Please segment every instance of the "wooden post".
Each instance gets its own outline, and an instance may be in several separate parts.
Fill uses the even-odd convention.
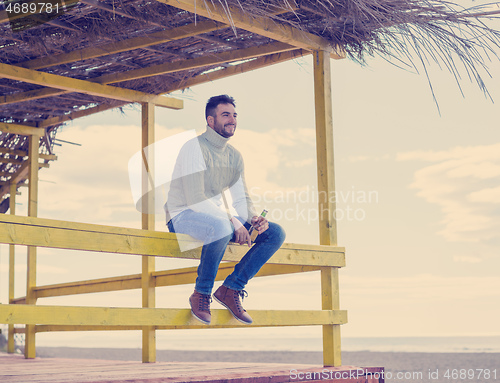
[[[154,211],[155,207],[154,192],[154,151],[153,147],[154,141],[154,104],[145,102],[142,106],[142,145],[141,149],[144,167],[142,177],[142,229],[149,230],[155,230],[155,218]],[[141,279],[142,291],[142,307],[155,308],[155,281],[152,274],[155,270],[155,258],[148,256],[142,256],[142,275]],[[156,338],[155,328],[151,326],[144,326],[142,332],[142,359],[143,363],[156,362]]]
[[[15,297],[14,293],[15,283],[15,245],[9,245],[9,282],[8,284],[9,288],[8,293],[9,303],[10,305]],[[10,196],[9,207],[11,215],[15,215],[16,203],[17,184],[15,182],[10,184]],[[7,353],[15,353],[14,325],[8,325],[8,336]]]
[[[320,244],[337,246],[337,229],[335,216],[336,208],[335,197],[333,124],[331,85],[330,55],[323,51],[315,51],[313,55],[316,129],[317,162],[318,182],[318,199]],[[332,267],[324,267],[321,271],[322,310],[339,310],[338,275],[338,268]],[[323,325],[323,357],[325,366],[341,366],[340,325]]]
[[[29,168],[29,174],[28,211],[28,216],[33,217],[37,217],[38,193],[38,181],[39,159],[39,143],[40,137],[37,135],[31,135],[29,138],[29,150],[28,154]],[[36,305],[36,298],[34,289],[36,286],[36,268],[37,248],[34,246],[28,246],[27,263],[27,279],[26,300],[26,304],[31,305]],[[35,325],[26,325],[25,336],[25,358],[35,358],[36,354],[35,343]]]

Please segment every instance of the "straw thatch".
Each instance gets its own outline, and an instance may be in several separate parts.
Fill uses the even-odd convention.
[[[175,1],[168,4],[152,0],[82,0],[71,5],[62,15],[41,23],[39,19],[26,17],[10,22],[5,17],[0,24],[0,62],[69,77],[98,82],[102,76],[167,63],[173,63],[273,43],[272,39],[235,27],[231,22],[231,9],[241,9],[246,15],[270,17],[277,24],[288,25],[325,39],[355,61],[363,63],[368,56],[380,55],[403,67],[423,68],[433,60],[460,79],[461,73],[476,81],[480,88],[486,92],[481,76],[485,68],[485,62],[494,55],[500,39],[499,33],[483,24],[481,17],[482,8],[464,9],[457,5],[439,0],[203,0],[222,6],[227,26],[193,36],[77,61],[32,66],[33,60],[55,57],[90,47],[102,47],[106,50],[115,43],[136,37],[206,21],[204,17],[175,7]],[[121,106],[124,102],[84,94],[63,92],[12,103],[0,102],[0,121],[36,126],[44,120],[97,106]],[[227,62],[115,83],[111,85],[149,93],[160,94],[184,88],[187,80],[232,65]],[[41,86],[3,78],[0,82],[0,96],[35,93]],[[0,134],[0,147],[26,150],[26,138],[10,134]],[[0,163],[0,181],[4,181],[19,168],[20,164]],[[53,143],[51,139],[60,123],[55,123],[49,130],[49,138],[41,141],[44,150],[50,154]],[[24,157],[11,155],[14,160]],[[5,159],[10,155],[1,154]]]

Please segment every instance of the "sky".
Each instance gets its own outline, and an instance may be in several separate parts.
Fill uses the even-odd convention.
[[[332,61],[332,79],[338,231],[339,246],[345,246],[347,267],[340,270],[340,307],[348,311],[349,323],[342,326],[342,337],[363,337],[500,335],[500,276],[500,133],[498,124],[500,96],[500,64],[497,60],[488,64],[492,77],[485,80],[494,102],[485,97],[476,85],[463,80],[464,97],[457,88],[454,77],[433,64],[428,68],[439,106],[439,111],[434,101],[425,75],[400,69],[376,57],[363,66],[348,60]],[[185,101],[183,111],[156,108],[156,140],[194,129],[198,133],[205,131],[204,106],[209,96],[226,93],[235,97],[239,124],[231,143],[244,155],[247,183],[257,209],[268,208],[270,220],[280,223],[287,232],[287,243],[318,244],[314,105],[311,55],[299,59],[174,93]],[[56,137],[82,145],[64,144],[55,148],[58,160],[40,172],[39,217],[100,224],[140,228],[140,213],[135,209],[128,178],[128,162],[140,148],[140,107],[126,107],[124,113],[114,110],[69,122]],[[45,249],[38,249],[38,285],[140,273],[140,257]],[[245,309],[321,309],[320,275],[316,272],[298,275],[256,278],[249,283]],[[141,304],[140,291],[39,299],[38,304],[101,305],[137,307]],[[301,328],[217,330],[216,337],[244,337],[311,337],[320,344],[320,328]],[[187,307],[193,285],[157,288],[157,307]],[[177,334],[158,332],[158,348],[167,348],[183,337],[211,340],[215,333],[183,330]],[[17,248],[16,297],[25,294],[25,249]],[[0,249],[0,301],[6,301],[8,249],[4,244]],[[77,342],[88,335],[71,333],[58,338],[56,334],[37,334],[39,344]],[[196,261],[157,258],[157,270],[196,265]],[[115,344],[122,335],[106,333],[91,336],[98,343]],[[27,188],[18,197],[18,214],[26,214]],[[156,230],[166,231],[164,215],[156,215]],[[134,332],[133,338],[139,348],[141,335]]]

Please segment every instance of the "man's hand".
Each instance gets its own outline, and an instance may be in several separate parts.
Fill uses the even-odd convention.
[[[231,221],[235,228],[235,233],[234,231],[235,238],[235,242],[241,245],[245,243],[247,243],[249,247],[250,247],[252,243],[250,235],[248,231],[238,219],[232,216]]]
[[[261,234],[269,228],[269,224],[268,220],[264,217],[260,216],[255,216],[251,219],[251,223],[255,230],[260,234]]]

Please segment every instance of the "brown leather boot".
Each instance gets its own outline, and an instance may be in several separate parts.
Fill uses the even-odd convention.
[[[190,296],[189,300],[192,314],[200,321],[205,324],[210,324],[211,320],[211,314],[210,310],[211,296],[207,294],[203,294],[196,291]]]
[[[251,324],[253,321],[249,314],[243,308],[240,301],[240,296],[243,298],[248,295],[245,290],[238,291],[230,289],[222,285],[217,290],[213,295],[215,300],[227,308],[236,319],[243,323],[247,324]]]

